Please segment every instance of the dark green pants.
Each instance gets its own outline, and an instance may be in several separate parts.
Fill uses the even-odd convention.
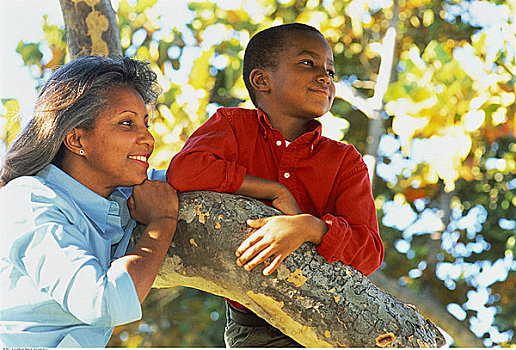
[[[227,321],[224,336],[227,347],[242,347],[246,348],[257,347],[288,347],[301,348],[304,347],[274,327],[268,324],[264,325],[256,326],[243,325],[238,323],[230,317],[229,308],[230,307],[226,302],[226,311]]]

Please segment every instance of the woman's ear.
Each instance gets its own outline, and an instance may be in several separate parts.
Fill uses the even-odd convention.
[[[265,70],[257,68],[256,68],[251,71],[251,72],[249,76],[249,80],[251,85],[256,91],[263,92],[268,92],[270,88],[269,83],[269,79],[268,74]]]
[[[68,150],[73,153],[81,156],[85,155],[85,151],[81,142],[81,138],[82,132],[83,130],[75,128],[74,128],[66,135],[63,141],[63,143]]]

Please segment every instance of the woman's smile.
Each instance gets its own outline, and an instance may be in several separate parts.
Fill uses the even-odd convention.
[[[148,159],[149,155],[129,155],[128,158],[143,166],[146,170],[149,166]]]

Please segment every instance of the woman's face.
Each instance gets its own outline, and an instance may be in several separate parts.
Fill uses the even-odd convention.
[[[142,183],[147,177],[148,159],[154,148],[154,139],[148,130],[149,116],[142,98],[133,88],[126,86],[120,86],[112,89],[107,93],[108,103],[107,108],[100,112],[92,130],[81,130],[81,143],[85,165],[81,175],[84,184],[101,195],[109,195],[116,187],[125,186],[131,186]]]

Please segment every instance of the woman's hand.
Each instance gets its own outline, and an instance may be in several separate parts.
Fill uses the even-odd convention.
[[[132,218],[146,225],[158,220],[167,218],[177,220],[178,210],[178,199],[176,190],[171,185],[166,182],[146,180],[141,184],[134,186],[132,194],[127,203]]]
[[[251,227],[255,229],[249,237],[243,241],[237,249],[235,253],[238,258],[236,262],[238,266],[244,266],[245,270],[249,271],[269,258],[274,257],[272,261],[263,271],[263,275],[268,275],[275,271],[288,255],[299,248],[305,241],[310,241],[316,244],[320,244],[322,238],[328,229],[327,225],[321,220],[309,214],[300,214],[302,215],[282,216],[276,216],[252,220],[247,220],[247,224]]]
[[[142,184],[134,186],[132,194],[127,203],[132,218],[146,225],[145,230],[133,249],[126,255],[113,261],[112,265],[122,264],[132,278],[140,303],[144,300],[150,290],[174,235],[177,223],[178,209],[178,197],[175,189],[166,182],[145,180]]]

